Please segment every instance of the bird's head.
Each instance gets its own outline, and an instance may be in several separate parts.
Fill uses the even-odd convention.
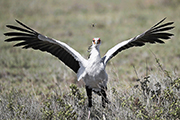
[[[92,42],[92,46],[99,47],[99,46],[101,43],[101,39],[99,38],[93,38]]]

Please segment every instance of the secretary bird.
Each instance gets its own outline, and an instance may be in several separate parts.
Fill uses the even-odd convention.
[[[110,103],[110,102],[107,98],[106,92],[107,88],[108,75],[107,74],[105,69],[108,62],[110,60],[120,52],[127,49],[131,47],[142,46],[146,44],[144,43],[164,43],[163,39],[164,40],[170,39],[173,34],[166,32],[174,28],[174,26],[170,26],[175,22],[169,22],[162,24],[161,23],[167,18],[164,18],[149,29],[144,32],[141,34],[134,37],[130,39],[119,43],[107,51],[107,53],[102,57],[101,58],[99,48],[101,43],[101,39],[99,38],[93,38],[92,43],[90,47],[90,55],[88,59],[83,58],[78,52],[71,47],[65,43],[48,37],[34,30],[23,23],[17,20],[15,21],[23,27],[19,27],[12,25],[7,25],[5,26],[11,29],[16,30],[18,31],[16,32],[8,32],[3,34],[6,36],[12,36],[12,37],[5,40],[7,42],[11,42],[18,41],[20,42],[14,45],[15,46],[22,46],[22,48],[26,49],[31,48],[37,50],[45,51],[50,53],[58,58],[66,65],[74,71],[77,75],[77,79],[78,81],[82,79],[84,80],[85,84],[85,86],[88,98],[88,106],[89,110],[88,119],[90,115],[90,109],[92,106],[92,91],[96,93],[101,96],[102,96],[102,107],[104,107],[105,109],[106,103]]]

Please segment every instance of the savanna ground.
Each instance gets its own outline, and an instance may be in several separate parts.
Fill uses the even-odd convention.
[[[19,0],[1,0],[0,3],[0,90],[0,119],[87,119],[87,100],[83,81],[77,82],[75,74],[55,57],[47,53],[43,53],[39,51],[35,51],[31,49],[27,50],[23,50],[20,48],[12,48],[13,44],[3,42],[6,38],[3,33],[9,31],[4,25],[11,24],[17,25],[13,19],[18,19],[41,33],[53,38],[63,41],[75,49],[87,58],[88,54],[87,49],[90,44],[93,37],[99,37],[103,40],[100,48],[102,57],[108,49],[120,42],[135,36],[141,33],[165,17],[167,17],[166,21],[174,21],[175,28],[170,32],[176,34],[172,39],[167,41],[164,45],[147,45],[141,48],[132,48],[121,53],[110,61],[106,69],[109,76],[108,89],[107,94],[112,103],[104,109],[101,106],[101,98],[93,93],[93,106],[91,114],[91,119],[103,119],[103,114],[106,119],[175,119],[179,120],[180,116],[180,54],[180,18],[179,14],[180,8],[180,0],[122,0],[93,0],[89,1],[81,0]],[[94,22],[95,28],[90,27]]]

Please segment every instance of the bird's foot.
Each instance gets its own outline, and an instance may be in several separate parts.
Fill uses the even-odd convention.
[[[90,119],[91,108],[88,108],[88,119]]]

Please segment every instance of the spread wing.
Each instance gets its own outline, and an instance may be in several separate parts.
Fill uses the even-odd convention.
[[[12,37],[5,40],[7,42],[12,42],[16,41],[20,42],[14,45],[15,46],[21,46],[25,49],[32,48],[36,50],[38,49],[39,50],[48,52],[60,59],[62,62],[70,68],[76,73],[77,73],[79,69],[86,61],[79,53],[72,48],[66,44],[57,40],[50,38],[39,33],[27,26],[21,22],[17,20],[15,21],[20,24],[23,27],[19,27],[12,25],[7,25],[5,26],[11,29],[16,30],[18,31],[16,32],[8,32],[3,34],[6,36],[10,36]]]
[[[163,32],[166,31],[170,30],[174,28],[174,26],[169,26],[171,25],[175,22],[169,22],[162,24],[161,24],[166,18],[163,19],[148,30],[141,34],[137,36],[126,41],[124,41],[114,46],[114,47],[107,51],[107,52],[103,58],[105,64],[107,64],[108,61],[115,56],[120,52],[123,50],[136,46],[142,46],[146,44],[144,43],[164,43],[163,39],[164,40],[170,39],[171,36],[173,36],[173,34],[167,32]]]

